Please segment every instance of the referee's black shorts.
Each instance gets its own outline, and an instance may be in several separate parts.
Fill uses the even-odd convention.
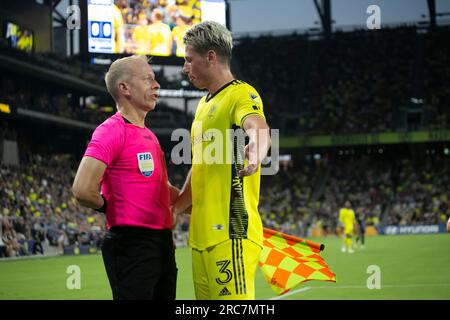
[[[135,227],[112,227],[106,235],[102,248],[102,253],[106,271],[111,287],[114,300],[122,300],[126,299],[139,300],[175,300],[176,296],[176,291],[177,269],[175,259],[175,248],[171,230],[158,230]]]

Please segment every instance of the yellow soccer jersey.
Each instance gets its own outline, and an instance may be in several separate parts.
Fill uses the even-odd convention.
[[[169,26],[162,22],[157,22],[149,25],[150,35],[150,54],[158,56],[168,56],[171,54],[172,38],[172,33]]]
[[[33,38],[31,34],[27,35],[22,33],[18,40],[17,44],[17,48],[28,52],[31,52],[33,47]]]
[[[341,208],[339,214],[339,218],[340,222],[344,225],[344,232],[347,233],[346,231],[353,231],[354,226],[355,222],[355,214],[353,209]]]
[[[121,10],[116,6],[118,5],[114,5],[114,27],[115,47],[115,53],[122,53],[124,49],[124,34],[123,36],[124,21]]]
[[[243,178],[238,177],[237,173],[248,162],[242,163],[243,158],[242,154],[245,144],[244,139],[232,138],[232,130],[242,129],[242,122],[251,115],[258,115],[265,119],[263,111],[263,104],[259,95],[253,87],[239,80],[234,80],[224,86],[212,96],[208,95],[202,98],[198,105],[191,130],[192,153],[193,159],[191,181],[192,205],[189,235],[189,246],[199,250],[203,250],[229,239],[249,239],[262,246],[263,237],[262,224],[258,211],[258,207],[260,187],[260,167],[257,173]]]
[[[136,26],[133,32],[133,39],[135,43],[135,53],[140,54],[149,54],[150,52],[150,44],[152,35],[149,26],[143,26],[137,25],[139,26]]]
[[[172,33],[174,41],[176,45],[176,56],[180,57],[184,57],[185,53],[185,46],[183,42],[183,38],[187,31],[191,27],[188,25],[184,25],[186,26],[176,26],[172,29]]]

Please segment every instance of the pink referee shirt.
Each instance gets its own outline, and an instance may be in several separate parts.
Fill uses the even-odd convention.
[[[108,229],[114,226],[135,226],[156,229],[170,229],[172,225],[172,216],[169,209],[169,199],[168,178],[164,158],[164,154],[156,137],[148,128],[141,128],[125,121],[118,112],[98,126],[93,134],[84,156],[91,157],[104,162],[107,166],[101,181],[101,190],[107,201],[107,209],[106,216]]]

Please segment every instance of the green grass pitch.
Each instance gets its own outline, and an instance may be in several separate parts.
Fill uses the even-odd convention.
[[[313,281],[303,283],[282,298],[287,299],[305,300],[340,299],[349,300],[362,299],[366,300],[379,299],[446,299],[450,299],[450,234],[437,234],[439,235],[382,236],[366,238],[366,248],[351,254],[340,252],[341,240],[335,237],[330,237],[310,240],[326,244],[322,254],[332,271],[337,274],[337,283]],[[0,299],[14,299],[111,299],[111,294],[101,256],[97,255],[68,256],[10,261],[0,261]],[[194,299],[191,271],[190,248],[178,248],[177,253],[177,262],[179,270],[177,294],[177,299],[188,300]],[[269,299],[277,297],[266,283],[260,271],[258,271],[256,283],[256,299]],[[65,286],[68,278],[67,268],[71,265],[80,266],[81,278],[81,288],[70,290]],[[366,271],[370,265],[379,266],[381,275],[381,289],[368,289],[366,283],[371,274]]]

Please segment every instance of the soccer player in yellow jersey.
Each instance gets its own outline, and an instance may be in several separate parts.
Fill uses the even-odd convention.
[[[25,30],[20,33],[19,34],[17,45],[17,48],[24,51],[31,52],[33,48],[33,37],[32,35],[29,31]]]
[[[247,83],[235,79],[230,70],[232,43],[231,33],[223,26],[215,22],[206,21],[192,27],[186,33],[184,40],[186,46],[184,72],[198,89],[208,89],[208,94],[200,100],[191,129],[191,137],[193,164],[179,197],[172,210],[175,215],[183,212],[192,204],[189,231],[189,244],[192,248],[193,281],[197,299],[255,299],[255,276],[263,239],[263,228],[258,208],[260,185],[260,165],[267,153],[271,143],[269,130],[263,111],[263,104],[257,91]],[[248,145],[236,136],[232,139],[232,132],[236,133],[243,130],[249,135]]]
[[[344,231],[343,240],[342,253],[347,251],[350,253],[354,253],[352,242],[352,238],[354,234],[356,218],[355,220],[355,213],[352,207],[351,202],[347,200],[344,205],[344,208],[341,208],[339,212],[339,222],[343,225]]]
[[[118,6],[114,4],[114,29],[115,49],[115,53],[124,53],[125,43],[124,20],[123,17],[122,12]]]
[[[138,25],[134,29],[132,38],[135,45],[135,53],[140,54],[150,54],[150,46],[151,36],[150,28],[148,25],[148,20],[146,14],[140,13],[138,16]]]
[[[149,27],[150,35],[150,54],[160,56],[170,56],[172,49],[172,33],[169,26],[163,22],[163,16],[162,12],[158,9],[154,9],[152,12],[152,23]]]
[[[183,16],[179,15],[177,16],[176,17],[176,25],[172,30],[173,39],[176,46],[176,56],[180,57],[184,57],[185,50],[185,46],[183,42],[183,38],[186,32],[190,27],[188,23],[189,19]]]
[[[196,1],[190,0],[177,0],[176,2],[179,11],[183,16],[192,17],[193,13],[193,6]]]

